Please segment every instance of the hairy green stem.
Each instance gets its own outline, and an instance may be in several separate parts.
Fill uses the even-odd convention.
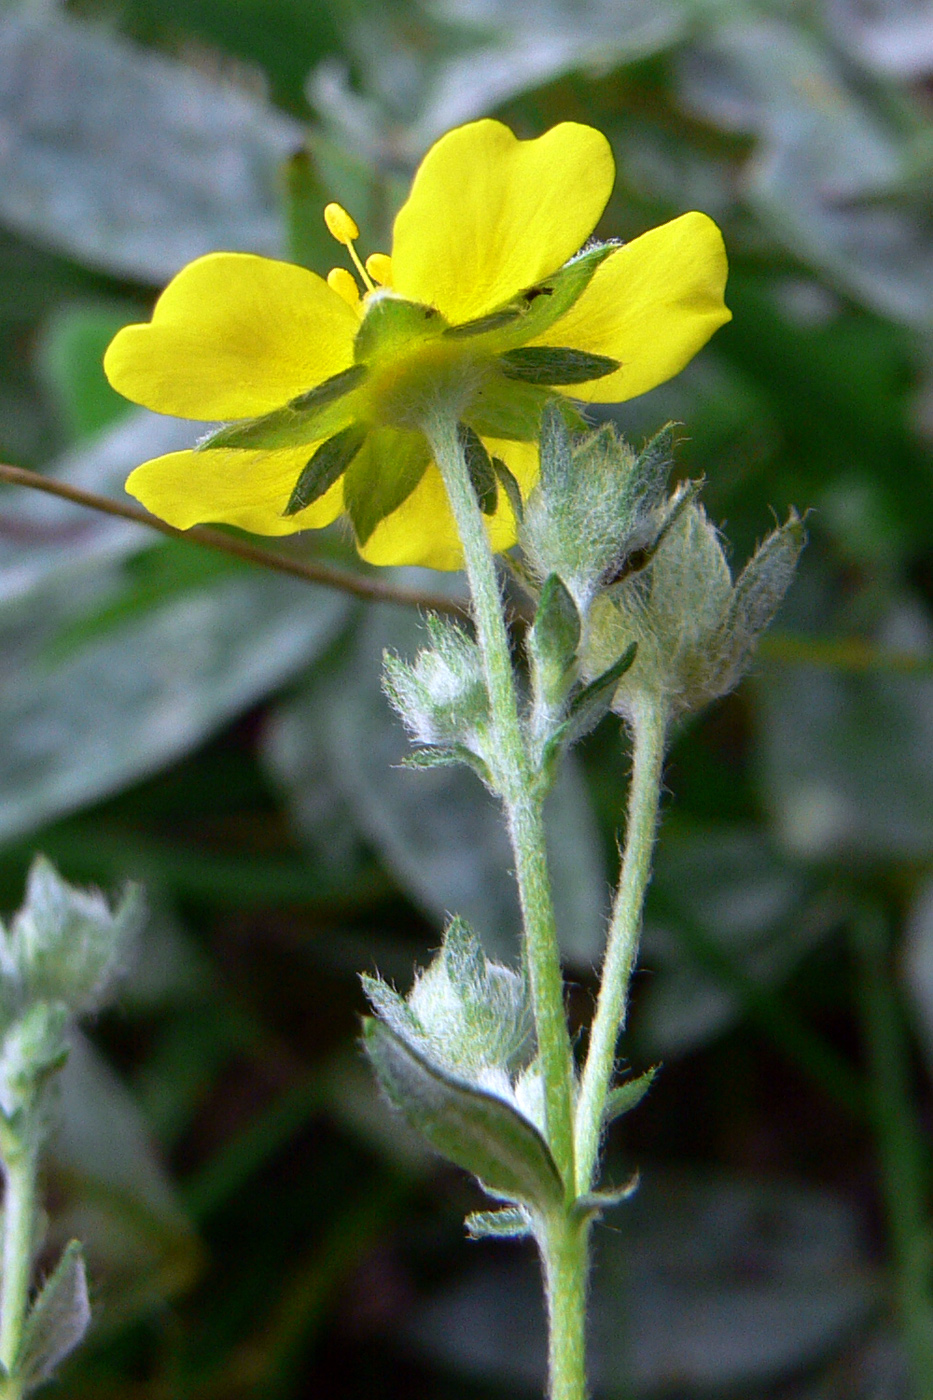
[[[520,723],[511,656],[495,562],[458,435],[455,417],[444,407],[424,419],[423,427],[440,470],[461,541],[470,588],[477,638],[482,656],[496,742],[497,767],[513,850],[525,935],[525,950],[537,1039],[545,1086],[547,1138],[571,1195],[574,1181],[573,1109],[573,1057],[564,1008],[563,983],[547,863],[541,796],[530,761]]]
[[[625,1020],[629,987],[637,953],[643,902],[649,878],[657,821],[667,719],[666,709],[655,697],[642,696],[631,719],[634,751],[623,862],[608,935],[597,1007],[589,1038],[589,1046],[576,1112],[576,1182],[581,1195],[591,1189],[596,1169],[606,1100],[614,1068],[618,1036]]]
[[[889,939],[884,912],[868,906],[857,913],[853,927],[853,942],[859,976],[859,996],[870,1080],[869,1088],[881,1174],[881,1185],[890,1236],[897,1299],[914,1400],[933,1400],[933,1301],[929,1252],[929,1227],[924,1153],[911,1087],[910,1054],[889,958]]]
[[[8,1372],[13,1372],[19,1351],[28,1304],[33,1262],[33,1246],[35,1237],[37,1160],[35,1152],[25,1149],[9,1156],[3,1165],[4,1175],[2,1281],[0,1285],[0,1361]],[[0,1392],[5,1400],[17,1400],[22,1391],[15,1373],[4,1380],[5,1388]]]
[[[548,1316],[549,1350],[549,1400],[585,1400],[586,1392],[585,1374],[586,1302],[589,1261],[589,1223],[576,1221],[568,1215],[547,1222],[541,1246]]]

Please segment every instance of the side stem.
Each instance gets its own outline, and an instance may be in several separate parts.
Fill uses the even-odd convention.
[[[516,875],[525,933],[525,948],[536,1031],[544,1078],[547,1134],[555,1159],[571,1194],[574,1182],[573,1103],[573,1054],[564,1010],[563,983],[547,865],[542,805],[521,730],[511,658],[494,559],[457,432],[457,422],[448,410],[439,410],[425,418],[423,427],[442,475],[462,546],[496,738],[498,769],[516,865]]]
[[[933,1400],[933,1314],[925,1163],[910,1081],[910,1052],[892,978],[885,916],[880,909],[868,907],[857,912],[853,929],[853,944],[859,976],[859,996],[869,1072],[869,1089],[880,1169],[881,1186],[891,1243],[896,1293],[914,1400]]]
[[[27,1309],[32,1272],[36,1208],[36,1181],[37,1163],[35,1151],[23,1150],[5,1160],[3,1167],[5,1182],[3,1208],[2,1282],[0,1286],[0,1361],[8,1372],[13,1372],[20,1346]],[[3,1384],[5,1388],[0,1392],[5,1400],[17,1400],[22,1391],[13,1373]]]
[[[627,826],[623,862],[608,935],[596,1012],[592,1025],[576,1114],[576,1164],[578,1193],[590,1191],[597,1163],[606,1099],[614,1069],[617,1041],[626,1017],[629,986],[637,954],[643,902],[649,878],[658,813],[667,717],[665,706],[653,697],[643,696],[632,718],[633,744],[633,769],[629,793]]]

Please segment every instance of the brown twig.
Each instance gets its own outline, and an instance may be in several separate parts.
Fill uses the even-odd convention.
[[[42,491],[81,506],[136,523],[175,539],[204,546],[250,563],[312,583],[336,589],[370,601],[417,607],[425,610],[448,614],[467,615],[466,602],[437,594],[399,587],[338,567],[298,559],[251,543],[208,526],[194,526],[187,530],[180,530],[151,515],[144,509],[84,490],[24,468],[0,463],[0,480]]]

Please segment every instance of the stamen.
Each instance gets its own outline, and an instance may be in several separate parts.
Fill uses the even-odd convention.
[[[381,286],[391,286],[392,278],[392,261],[389,255],[377,252],[370,255],[366,260],[365,266],[374,281]]]
[[[336,202],[331,202],[324,208],[324,219],[328,230],[338,243],[346,245],[359,238],[359,229],[356,223],[345,209]]]
[[[328,273],[327,280],[328,285],[352,307],[356,308],[359,304],[360,294],[357,284],[351,273],[346,268],[335,267]]]
[[[331,202],[324,208],[324,220],[328,230],[337,242],[346,247],[355,266],[367,290],[371,292],[375,290],[375,286],[359,257],[353,245],[355,239],[359,237],[358,225],[344,208],[335,202]]]

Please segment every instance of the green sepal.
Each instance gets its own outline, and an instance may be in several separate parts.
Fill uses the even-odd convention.
[[[351,520],[359,544],[365,544],[378,524],[397,509],[419,484],[432,457],[425,438],[419,432],[390,428],[376,428],[371,431],[347,470],[344,485],[344,503]]]
[[[399,766],[405,768],[421,771],[441,767],[455,766],[460,763],[467,765],[492,792],[497,790],[496,784],[491,772],[485,761],[463,744],[452,744],[444,747],[420,748],[403,757]]]
[[[609,711],[617,684],[634,663],[637,647],[634,641],[615,663],[577,693],[573,700],[561,737],[564,743],[572,743],[590,732]]]
[[[486,515],[494,514],[497,506],[498,498],[497,478],[488,452],[484,444],[474,429],[461,422],[458,426],[458,436],[463,452],[473,490],[482,511]]]
[[[364,318],[356,335],[354,345],[354,359],[363,364],[392,358],[402,349],[437,338],[447,328],[447,322],[436,308],[420,303],[408,301],[389,293],[379,293],[370,298]]]
[[[544,386],[553,386],[581,384],[604,377],[620,368],[620,362],[609,357],[592,354],[567,347],[525,346],[503,353],[499,359],[500,368],[507,378]]]
[[[539,449],[541,490],[558,500],[568,495],[574,484],[573,442],[570,433],[570,428],[557,402],[550,402],[542,414]]]
[[[791,508],[786,522],[770,533],[757,549],[736,580],[726,628],[727,633],[748,641],[753,640],[768,626],[792,581],[800,554],[806,542],[805,521]]]
[[[574,667],[581,635],[581,619],[574,600],[558,575],[552,572],[545,581],[532,625],[527,634],[527,646],[531,661],[535,694],[550,708],[561,708],[574,674]]]
[[[500,310],[518,307],[520,314],[519,320],[490,335],[490,348],[499,353],[524,344],[541,335],[570,310],[586,289],[598,267],[619,245],[610,243],[595,246],[580,254],[551,276],[526,289]]]
[[[613,1088],[607,1096],[602,1123],[607,1126],[618,1118],[634,1109],[645,1096],[651,1087],[661,1067],[656,1065],[638,1077],[627,1081]]]
[[[554,400],[555,394],[548,388],[508,378],[502,372],[488,376],[470,402],[467,420],[477,433],[490,438],[520,441],[532,441],[538,438],[543,413],[548,404]]]
[[[364,425],[353,423],[320,445],[302,471],[292,492],[283,514],[287,517],[295,514],[322,496],[347,469],[362,446],[367,435],[367,429]]]
[[[279,409],[260,417],[228,426],[208,435],[197,444],[198,451],[222,448],[249,449],[273,449],[297,446],[331,436],[348,424],[355,415],[355,405],[347,400],[349,395],[361,384],[367,373],[366,365],[356,364],[324,381]]]
[[[523,1203],[545,1212],[561,1206],[564,1194],[561,1177],[547,1143],[537,1128],[504,1100],[473,1085],[433,1063],[405,1042],[400,1035],[376,1018],[364,1020],[364,1044],[380,1082],[391,1101],[442,1156],[477,1176],[488,1193],[503,1200]]]
[[[34,1301],[25,1321],[21,1340],[11,1372],[22,1387],[23,1394],[51,1378],[58,1366],[82,1341],[90,1322],[90,1309],[84,1260],[81,1244],[73,1240],[66,1247],[57,1265]]]
[[[634,1195],[640,1183],[640,1175],[637,1171],[625,1186],[615,1189],[593,1191],[577,1198],[571,1206],[571,1216],[578,1221],[597,1218],[606,1211],[626,1202]]]
[[[466,339],[498,330],[516,321],[523,313],[521,306],[511,306],[458,325],[448,326],[443,332],[444,337],[450,339]]]
[[[504,461],[500,457],[492,456],[492,466],[499,484],[504,490],[516,522],[520,523],[523,517],[524,509],[520,488],[517,480]]]
[[[651,564],[665,539],[684,511],[698,496],[704,484],[702,478],[680,482],[664,505],[656,510],[655,534],[649,542],[628,550],[600,580],[601,586],[608,589],[623,583],[635,574],[642,572]]]
[[[487,1238],[500,1238],[509,1239],[526,1238],[532,1234],[532,1227],[526,1212],[519,1207],[506,1207],[499,1210],[484,1212],[474,1212],[466,1217],[465,1226],[469,1238],[476,1240]]]

